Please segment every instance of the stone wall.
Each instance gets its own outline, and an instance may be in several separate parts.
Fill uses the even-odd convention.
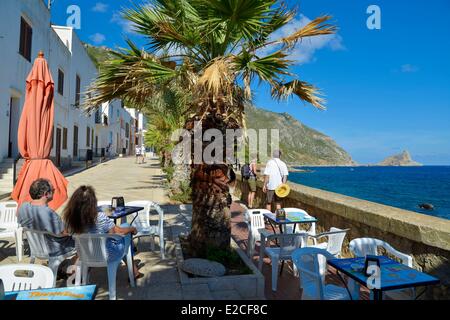
[[[317,232],[324,232],[331,227],[350,228],[344,243],[343,252],[343,257],[349,257],[348,244],[350,240],[362,237],[371,237],[380,239],[389,243],[398,250],[413,256],[414,268],[430,274],[440,279],[442,284],[428,287],[424,296],[429,299],[450,299],[450,220],[438,218],[350,197],[289,182],[291,189],[289,196],[283,200],[282,207],[295,207],[303,209],[318,219]],[[238,177],[234,195],[239,197],[246,203],[248,189],[247,184]],[[265,208],[265,195],[262,191],[263,182],[258,180],[254,207]]]

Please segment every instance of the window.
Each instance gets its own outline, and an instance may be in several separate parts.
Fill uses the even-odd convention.
[[[129,123],[126,123],[126,127],[125,132],[126,138],[129,138],[130,134],[130,132]]]
[[[31,58],[32,38],[32,29],[30,25],[25,21],[23,17],[21,17],[20,38],[19,53],[26,59],[31,62]]]
[[[58,93],[61,95],[65,94],[64,93],[64,72],[60,69],[58,69]]]
[[[90,136],[90,131],[91,133],[89,126],[87,127],[86,136],[86,146],[89,147],[90,145],[90,139],[91,141]]]
[[[75,106],[79,106],[80,104],[80,97],[81,81],[80,77],[77,74],[76,76],[76,83],[75,100]]]
[[[74,130],[73,145],[73,156],[75,159],[78,155],[78,127],[76,126],[74,126]]]
[[[94,148],[94,129],[92,129],[91,138],[91,148]]]
[[[63,128],[63,137],[62,148],[63,150],[67,150],[67,138],[68,130],[67,128]]]

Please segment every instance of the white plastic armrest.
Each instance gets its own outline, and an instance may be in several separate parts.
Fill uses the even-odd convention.
[[[412,267],[412,258],[411,256],[401,252],[391,247],[386,247],[387,251],[401,259],[403,264],[405,264],[410,267]]]

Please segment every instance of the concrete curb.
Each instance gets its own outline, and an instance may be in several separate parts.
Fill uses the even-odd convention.
[[[265,280],[263,275],[250,260],[243,251],[237,244],[233,238],[231,238],[231,245],[237,252],[246,265],[252,270],[253,274],[243,275],[231,275],[219,277],[203,278],[189,278],[188,274],[181,270],[181,266],[184,260],[179,239],[179,235],[174,237],[173,241],[175,244],[175,250],[177,262],[177,267],[181,284],[187,286],[204,284],[208,285],[211,293],[229,290],[236,290],[243,299],[256,300],[265,300],[264,290]]]

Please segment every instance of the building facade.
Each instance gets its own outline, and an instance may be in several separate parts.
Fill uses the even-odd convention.
[[[17,132],[25,98],[26,79],[40,50],[42,50],[48,63],[55,86],[54,91],[54,131],[51,158],[57,166],[63,169],[73,166],[77,161],[84,161],[89,151],[92,150],[94,156],[115,156],[120,154],[133,155],[136,141],[136,130],[144,129],[144,117],[133,109],[125,108],[121,100],[115,100],[100,106],[96,112],[88,114],[79,107],[83,104],[85,91],[98,74],[96,67],[73,28],[69,27],[51,25],[51,15],[44,0],[0,0],[0,172],[0,189],[4,188],[1,182],[6,179],[12,179],[10,165],[19,154],[17,139]]]

